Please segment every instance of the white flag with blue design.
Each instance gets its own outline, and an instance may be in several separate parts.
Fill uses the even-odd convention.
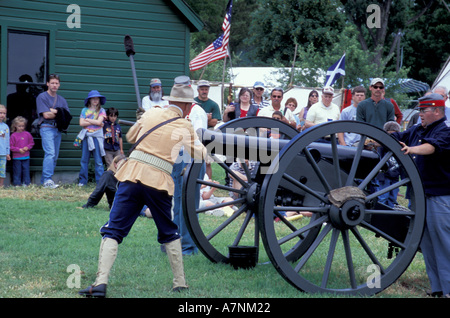
[[[331,66],[328,70],[326,75],[326,79],[324,87],[331,86],[336,82],[336,80],[342,76],[345,76],[345,53],[340,59],[340,60]]]

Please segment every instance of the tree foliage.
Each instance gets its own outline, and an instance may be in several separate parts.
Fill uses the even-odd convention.
[[[296,66],[303,68],[303,73],[295,74],[296,84],[311,86],[320,86],[324,84],[318,82],[320,71],[326,69],[335,62],[346,52],[346,70],[345,85],[353,85],[372,76],[408,77],[425,82],[431,85],[450,53],[450,9],[441,0],[381,0],[375,2],[371,0],[234,0],[230,44],[233,66],[272,66],[291,67],[294,57],[295,48],[297,44]],[[200,16],[205,22],[206,26],[203,31],[192,35],[192,44],[191,57],[195,57],[221,33],[221,26],[228,0],[204,1],[185,0]],[[374,10],[368,10],[369,5],[377,5],[380,11],[378,27],[370,27],[368,21],[374,18]],[[207,70],[217,81],[222,75],[222,67],[215,67],[215,71]],[[291,82],[287,74],[286,83]]]
[[[250,54],[253,59],[254,64],[262,64],[271,63],[274,61],[282,61],[287,62],[293,59],[295,44],[308,46],[310,44],[314,44],[319,53],[334,45],[334,38],[343,30],[345,23],[344,16],[338,11],[339,1],[334,1],[312,0],[313,1],[299,0],[258,0],[256,9],[251,13],[252,21],[248,38],[248,42],[252,49]]]
[[[411,72],[408,76],[427,82],[431,85],[447,56],[450,48],[448,32],[450,24],[445,22],[443,17],[450,17],[450,11],[446,10],[445,6],[442,1],[430,0],[413,1],[409,0],[386,0],[375,2],[380,11],[378,27],[370,27],[368,21],[371,15],[375,15],[375,9],[369,10],[369,5],[374,5],[372,0],[341,0],[344,6],[344,11],[349,22],[353,23],[358,31],[358,40],[363,50],[374,53],[371,61],[390,71],[398,72],[402,66],[410,67]],[[439,56],[444,55],[444,57],[431,60],[427,57],[431,50]],[[423,55],[419,59],[418,55]]]

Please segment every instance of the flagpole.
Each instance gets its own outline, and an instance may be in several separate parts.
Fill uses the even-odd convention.
[[[345,76],[346,75],[342,76],[342,80],[341,85],[342,85],[341,90],[341,112],[342,110],[343,104],[345,99],[345,95],[344,82]],[[346,53],[344,50],[343,56],[347,55],[346,54]]]
[[[206,64],[203,68],[202,72],[199,78],[199,82],[201,80],[203,76],[207,66]]]
[[[227,50],[229,58],[230,77],[229,89],[227,101],[228,104],[232,102],[232,94],[233,96],[232,88],[233,82],[232,84],[232,79],[234,79],[233,68],[231,56],[231,54],[228,46]]]
[[[294,74],[295,65],[297,52],[298,44],[296,44],[295,47],[294,57],[293,60],[291,72],[291,79],[289,85],[289,87],[292,87]]]
[[[226,68],[227,56],[229,55],[226,55],[224,59],[223,72],[222,80],[221,97],[221,106],[222,112],[224,109],[224,86],[225,74]]]
[[[204,50],[192,60],[190,61],[189,65],[191,70],[197,70],[204,67],[210,63],[227,57],[227,47],[229,43],[229,39],[231,23],[230,24],[231,18],[232,6],[233,0],[229,0],[227,7],[225,16],[224,20],[222,24],[222,29],[223,33],[212,43]],[[201,74],[200,79],[202,78],[205,71],[204,68]]]

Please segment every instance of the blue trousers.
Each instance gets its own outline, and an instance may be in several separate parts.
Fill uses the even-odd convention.
[[[172,242],[180,237],[177,225],[172,220],[171,213],[172,197],[165,192],[144,185],[140,183],[135,183],[126,181],[119,184],[111,210],[108,222],[100,229],[102,236],[114,239],[120,244],[128,234],[135,221],[139,215],[144,205],[147,205],[150,209],[158,231],[158,242],[161,244]]]
[[[421,244],[421,248],[425,262],[427,274],[429,278],[432,292],[442,291],[444,295],[450,294],[450,195],[444,196],[427,197],[426,201],[427,209],[426,224]]]
[[[61,141],[61,134],[56,127],[41,126],[40,131],[40,135],[42,139],[42,147],[44,151],[45,155],[44,155],[42,172],[41,181],[42,184],[49,180],[51,180],[54,172],[59,154],[60,147]]]
[[[104,171],[102,158],[97,138],[93,138],[94,144],[96,148],[91,151],[89,151],[88,143],[87,139],[82,141],[82,154],[80,164],[79,183],[84,184],[88,184],[88,173],[89,163],[91,155],[94,157],[95,167],[94,169],[95,173],[95,181],[98,183]]]
[[[14,159],[12,160],[13,166],[13,185],[18,186],[23,184],[24,185],[28,185],[31,183],[30,178],[30,159],[24,159],[20,160],[18,159]]]
[[[184,255],[190,255],[198,253],[198,249],[188,230],[185,220],[182,208],[182,195],[183,177],[181,174],[184,169],[191,160],[189,155],[183,155],[183,151],[180,151],[180,156],[177,161],[173,166],[172,177],[174,181],[173,213],[174,221],[178,226],[180,230],[180,234],[182,238],[182,251]],[[198,184],[198,188],[196,192],[196,199],[197,209],[200,201],[200,184]],[[202,167],[199,178],[203,179],[204,175],[206,171],[205,163]],[[182,157],[184,159],[180,161]]]
[[[399,191],[399,187],[388,192],[378,196],[378,201],[388,206],[393,208],[396,203],[397,205],[397,198]],[[380,186],[380,190],[385,188],[393,184],[399,180],[388,179],[390,178],[384,178],[384,180],[378,180],[379,186]]]

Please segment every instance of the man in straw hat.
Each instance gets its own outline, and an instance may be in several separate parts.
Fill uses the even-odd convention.
[[[415,161],[422,179],[427,204],[426,224],[421,244],[427,272],[431,286],[431,290],[428,294],[434,296],[441,296],[450,298],[450,163],[450,124],[445,115],[445,101],[441,95],[433,93],[419,99],[419,114],[421,118],[421,124],[415,125],[403,132],[396,132],[391,135],[399,140],[405,154],[410,154]]]
[[[179,291],[188,288],[185,279],[179,231],[177,225],[172,221],[171,212],[172,198],[174,191],[174,184],[171,175],[173,165],[178,156],[181,147],[190,154],[192,158],[202,160],[206,155],[206,150],[199,140],[190,122],[185,118],[194,102],[194,92],[190,85],[182,84],[174,84],[169,99],[169,107],[165,109],[154,107],[145,112],[135,125],[131,127],[126,136],[128,141],[133,144],[148,131],[162,124],[141,140],[131,153],[128,160],[116,173],[119,184],[108,222],[100,230],[102,238],[100,247],[97,276],[94,284],[83,290],[78,291],[83,296],[105,297],[109,274],[116,258],[119,245],[129,232],[144,205],[150,209],[158,231],[158,242],[164,244],[174,277],[173,282],[173,291]]]

